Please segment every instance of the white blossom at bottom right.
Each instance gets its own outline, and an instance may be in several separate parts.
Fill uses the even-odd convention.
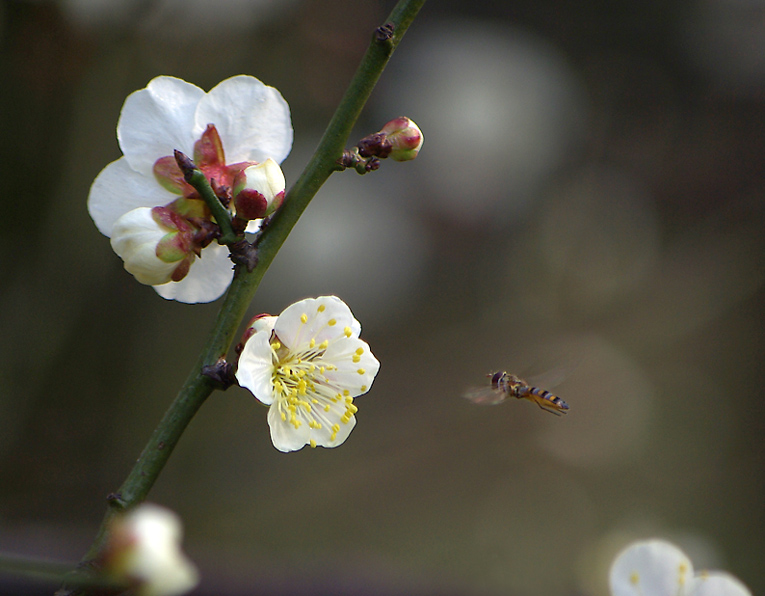
[[[658,539],[634,542],[624,549],[615,559],[610,569],[609,580],[612,596],[753,596],[748,588],[736,578],[728,573],[716,571],[702,571],[694,573],[693,565],[685,553],[672,543]]]

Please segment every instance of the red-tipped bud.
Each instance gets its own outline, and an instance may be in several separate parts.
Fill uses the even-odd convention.
[[[380,132],[386,135],[387,140],[391,143],[392,149],[389,157],[397,161],[406,161],[415,159],[423,143],[423,135],[420,129],[413,121],[406,117],[400,117],[392,120],[383,127]]]
[[[241,171],[234,179],[234,205],[237,217],[246,220],[250,220],[263,218],[271,214],[280,207],[284,199],[286,182],[283,174],[277,162],[270,158],[263,163],[250,166]]]

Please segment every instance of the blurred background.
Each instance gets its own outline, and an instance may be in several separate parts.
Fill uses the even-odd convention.
[[[424,148],[414,163],[388,163],[364,178],[351,171],[333,177],[312,203],[267,275],[250,310],[276,313],[300,298],[335,293],[349,303],[382,367],[371,391],[358,400],[358,426],[342,447],[280,454],[270,444],[265,408],[239,387],[213,394],[198,414],[150,496],[184,517],[187,551],[203,573],[197,594],[406,594],[600,596],[607,594],[607,568],[617,551],[631,540],[659,535],[680,544],[699,567],[726,568],[757,594],[765,593],[765,309],[765,4],[762,0],[538,1],[478,2],[444,0],[428,2],[392,59],[350,143],[399,115],[412,117],[426,134]],[[284,166],[289,185],[304,167],[366,47],[372,30],[384,21],[393,2],[336,0],[6,0],[0,3],[0,169],[4,183],[0,310],[0,551],[78,561],[90,543],[105,511],[105,496],[120,484],[195,360],[219,306],[168,303],[128,275],[85,211],[89,185],[102,168],[120,155],[114,132],[124,97],[161,73],[177,76],[208,89],[227,76],[248,73],[279,89],[291,105],[296,143]],[[572,406],[567,418],[555,418],[525,401],[481,409],[460,397],[496,369],[528,375],[564,367],[567,375],[554,391]],[[5,593],[50,593],[50,587],[5,578]]]

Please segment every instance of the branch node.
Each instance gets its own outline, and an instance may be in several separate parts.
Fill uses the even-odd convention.
[[[221,357],[215,364],[203,366],[201,373],[210,379],[217,385],[219,389],[224,390],[237,383],[234,373],[233,366]]]

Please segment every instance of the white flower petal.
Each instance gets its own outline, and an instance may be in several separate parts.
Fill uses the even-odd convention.
[[[264,84],[253,76],[239,75],[223,81],[208,92],[199,102],[196,112],[194,134],[197,139],[209,123],[215,124],[222,140],[227,163],[250,161],[264,162],[269,157],[281,163],[291,151],[293,136],[289,106],[277,90]]]
[[[745,585],[732,575],[722,572],[713,572],[700,574],[693,578],[688,587],[687,592],[688,596],[751,596],[751,593]]]
[[[91,186],[88,199],[88,210],[99,231],[107,237],[111,237],[111,233],[114,222],[128,212],[139,207],[147,207],[164,206],[178,197],[159,185],[153,177],[147,177],[134,171],[124,157],[107,165],[98,175]]]
[[[170,155],[177,149],[191,156],[194,143],[201,133],[194,135],[194,115],[200,101],[205,95],[203,90],[192,84],[177,78],[166,76],[160,76],[151,80],[146,88],[130,93],[123,106],[118,123],[117,134],[120,147],[131,168],[153,179],[152,168],[158,158]]]
[[[342,339],[330,344],[324,356],[324,360],[331,362],[336,366],[337,370],[328,370],[325,374],[328,380],[340,389],[349,391],[350,397],[356,397],[368,391],[380,368],[380,363],[372,354],[367,343],[360,339],[351,337]]]
[[[320,419],[322,427],[312,427],[301,417],[301,423],[297,428],[288,420],[283,420],[276,404],[269,409],[268,420],[272,442],[277,449],[283,452],[297,451],[308,445],[332,448],[340,445],[348,438],[356,423],[356,418],[352,415],[347,422],[340,422],[339,418],[345,410],[344,406],[338,405],[333,406],[335,411],[324,419]],[[336,423],[337,427],[332,429]]]
[[[264,330],[256,333],[247,340],[239,358],[239,364],[235,375],[240,385],[250,390],[257,399],[266,405],[270,405],[274,400],[274,391],[272,383],[273,364],[270,343],[270,333]],[[269,318],[273,321],[265,321],[272,329],[277,317],[265,317],[258,320],[259,323]]]
[[[216,300],[226,291],[233,277],[232,263],[228,258],[228,248],[214,243],[202,250],[201,257],[195,260],[188,273],[181,281],[153,286],[157,293],[165,299],[171,299],[190,304],[209,302]]]
[[[693,575],[693,568],[690,560],[680,549],[668,542],[660,540],[650,540],[632,544],[620,553],[612,564],[609,578],[612,596],[680,596]]]
[[[178,262],[168,263],[161,260],[157,255],[157,245],[169,231],[159,225],[152,216],[152,208],[146,207],[141,207],[130,211],[118,219],[115,223],[112,230],[111,245],[114,251],[124,261],[124,268],[136,278],[140,283],[148,285],[163,284],[171,280],[172,274],[178,266]]]
[[[312,339],[318,344],[326,340],[331,340],[345,336],[356,337],[360,334],[360,324],[353,316],[348,306],[341,300],[334,296],[323,296],[313,299],[306,299],[293,304],[288,307],[280,314],[275,327],[275,332],[281,343],[290,348],[296,350],[305,345]]]

